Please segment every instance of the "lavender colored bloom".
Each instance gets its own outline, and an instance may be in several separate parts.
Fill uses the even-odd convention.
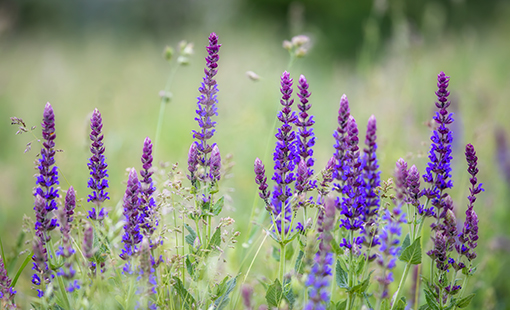
[[[407,183],[407,197],[405,200],[406,203],[408,203],[417,207],[421,207],[421,208],[423,212],[423,207],[420,206],[419,197],[420,199],[420,175],[418,170],[416,166],[414,165],[408,170]]]
[[[437,99],[436,106],[439,110],[433,118],[439,126],[433,133],[431,139],[432,143],[429,155],[430,161],[423,177],[424,181],[430,184],[430,188],[424,189],[421,194],[432,200],[431,203],[435,208],[436,218],[441,218],[445,216],[442,203],[443,195],[444,190],[452,187],[453,183],[451,179],[451,167],[450,163],[452,159],[451,153],[452,137],[452,133],[448,126],[453,123],[452,113],[449,113],[447,110],[451,103],[448,100],[449,92],[447,89],[449,82],[449,77],[442,72],[438,76],[438,80],[437,84],[438,88],[436,92]]]
[[[365,196],[365,204],[363,218],[365,225],[363,228],[364,242],[368,247],[374,247],[379,244],[376,230],[372,229],[375,225],[375,218],[377,215],[380,205],[380,199],[376,192],[376,188],[380,185],[380,172],[378,170],[379,166],[377,162],[376,152],[377,148],[376,139],[376,118],[372,115],[368,121],[365,143],[367,147],[362,151],[364,152],[363,159],[363,176]]]
[[[122,240],[124,244],[124,248],[119,256],[126,261],[131,256],[135,254],[138,249],[138,245],[142,240],[142,236],[140,233],[140,219],[139,208],[140,200],[139,196],[140,192],[140,183],[137,176],[136,170],[133,168],[129,173],[126,191],[123,200],[123,206],[124,210],[123,213],[125,217],[124,234]]]
[[[305,283],[308,288],[309,302],[305,305],[304,309],[325,309],[329,303],[330,297],[328,290],[329,282],[329,278],[332,274],[332,266],[334,259],[330,244],[333,238],[331,234],[335,220],[335,202],[333,198],[329,198],[326,202],[324,210],[319,212],[323,213],[323,219],[321,223],[321,231],[319,249],[314,259],[315,263],[312,268]]]
[[[41,238],[35,238],[33,242],[33,253],[32,260],[34,261],[32,269],[35,272],[32,277],[32,283],[37,286],[41,286],[42,282],[49,283],[51,278],[51,271],[48,265],[48,258],[47,251],[45,247],[45,244]],[[45,294],[41,290],[37,289],[39,298]]]
[[[401,158],[396,162],[395,175],[395,179],[394,183],[395,183],[396,194],[395,196],[398,201],[403,201],[407,191],[407,181],[408,175],[407,162],[402,158]]]
[[[197,169],[197,166],[199,162],[198,157],[198,152],[197,143],[193,142],[190,147],[188,154],[188,170],[190,173],[190,175],[188,175],[188,180],[189,178],[192,182],[192,183],[196,181],[197,179],[196,173]]]
[[[94,234],[93,227],[90,225],[88,223],[84,230],[83,249],[83,253],[85,257],[85,258],[90,259],[93,257],[96,251],[93,246]]]
[[[300,99],[300,102],[297,106],[300,111],[295,121],[295,125],[299,128],[296,137],[296,153],[295,164],[299,165],[300,161],[304,162],[305,166],[305,169],[301,169],[303,173],[299,174],[299,166],[298,167],[298,172],[299,176],[296,183],[296,189],[300,192],[315,188],[316,184],[310,180],[314,173],[313,168],[314,163],[312,147],[315,145],[315,138],[312,126],[315,122],[312,116],[307,113],[311,107],[308,100],[311,94],[308,90],[309,86],[305,77],[301,75],[298,82],[299,93],[297,94]]]
[[[383,224],[380,230],[380,236],[379,240],[381,241],[380,250],[381,254],[376,262],[384,269],[383,276],[376,278],[382,287],[381,298],[386,298],[389,296],[388,291],[389,286],[394,279],[392,270],[396,265],[397,256],[401,248],[400,245],[400,237],[402,233],[401,225],[406,222],[406,214],[401,211],[401,204],[397,204],[392,211],[386,209],[382,217]],[[386,274],[386,270],[390,271]]]
[[[150,245],[148,239],[144,239],[141,243],[140,250],[140,267],[138,271],[139,276],[138,276],[137,280],[144,279],[147,286],[144,293],[148,295],[156,294],[157,280],[155,274],[155,270],[153,264],[154,260],[150,252]]]
[[[217,95],[218,90],[216,81],[214,77],[217,73],[217,69],[219,57],[218,54],[221,44],[218,44],[218,38],[215,33],[211,33],[209,37],[209,44],[206,48],[208,53],[206,60],[205,76],[199,90],[201,94],[198,98],[198,109],[196,110],[197,116],[195,120],[199,123],[200,131],[193,130],[193,138],[197,140],[196,145],[198,153],[198,162],[205,170],[209,165],[209,160],[206,156],[213,151],[212,150],[214,145],[208,144],[208,140],[214,136],[216,122],[212,121],[211,117],[217,114]]]
[[[259,196],[265,201],[266,205],[266,209],[271,212],[274,212],[270,203],[268,199],[270,196],[271,192],[267,190],[268,186],[267,182],[267,178],[265,175],[265,168],[262,162],[259,158],[256,158],[254,165],[255,177],[255,181],[258,186],[259,184],[259,192],[260,190]]]
[[[471,185],[470,190],[470,194],[468,197],[469,202],[463,229],[459,237],[459,244],[456,244],[456,249],[458,253],[465,256],[470,261],[474,260],[476,257],[475,249],[477,245],[478,235],[478,218],[476,213],[473,208],[476,200],[476,195],[484,191],[481,183],[479,184],[476,176],[478,172],[476,152],[472,144],[467,144],[465,150],[465,154],[468,165],[468,171],[471,175],[470,182]]]
[[[498,128],[495,134],[496,144],[496,159],[499,165],[500,170],[503,175],[508,183],[510,184],[510,146],[508,145],[507,136],[503,128]]]
[[[219,149],[217,145],[214,145],[211,155],[210,162],[210,179],[214,182],[216,182],[220,180],[221,175],[220,171],[221,167],[221,157]]]
[[[276,184],[273,191],[272,203],[274,210],[274,216],[279,218],[276,223],[277,229],[280,233],[286,222],[290,222],[292,214],[289,203],[289,198],[293,195],[289,184],[295,181],[294,171],[295,169],[295,133],[292,128],[292,124],[297,120],[296,112],[292,112],[291,107],[294,101],[291,97],[292,91],[292,80],[289,73],[285,71],[281,77],[281,86],[280,90],[282,94],[282,98],[279,102],[283,105],[282,109],[278,114],[278,119],[282,124],[275,136],[277,140],[273,157],[275,165],[272,179]],[[284,229],[287,231],[288,227]]]
[[[48,102],[45,107],[43,115],[42,129],[43,145],[41,152],[41,156],[38,167],[39,173],[36,180],[37,188],[35,189],[36,201],[34,209],[36,214],[36,221],[35,226],[36,234],[41,240],[44,246],[51,238],[48,232],[54,229],[57,225],[57,219],[53,218],[49,220],[48,216],[51,211],[57,210],[57,204],[55,199],[60,197],[57,188],[53,187],[58,183],[58,169],[55,165],[55,161],[54,157],[55,153],[55,120],[52,105]],[[43,198],[38,203],[37,197]]]
[[[350,114],[349,102],[345,94],[341,97],[340,106],[338,114],[338,126],[336,130],[333,135],[335,139],[335,146],[334,144],[335,151],[334,156],[336,160],[336,168],[334,174],[335,179],[339,181],[343,184],[345,180],[343,175],[344,169],[344,157],[346,149],[345,140],[347,136],[347,127]],[[342,192],[342,187],[340,183],[335,185],[337,191]]]
[[[105,190],[108,188],[107,171],[108,166],[105,162],[106,158],[104,154],[105,149],[102,142],[104,137],[102,133],[102,127],[103,127],[101,114],[96,107],[92,114],[90,128],[91,128],[90,139],[92,142],[90,149],[92,154],[87,165],[90,171],[91,178],[90,176],[87,187],[91,189],[92,193],[88,197],[87,201],[95,204],[98,210],[104,200],[109,199],[108,192]],[[89,213],[88,218],[95,220],[102,220],[107,215],[106,211],[102,208],[96,212],[96,208],[93,208]]]
[[[140,202],[139,206],[140,214],[140,228],[145,236],[150,239],[155,230],[158,225],[158,220],[155,216],[155,211],[156,203],[153,194],[156,189],[153,183],[152,178],[153,173],[152,168],[153,157],[152,154],[152,142],[147,136],[144,141],[143,152],[141,159],[142,165],[142,170],[139,172],[142,179],[140,182]]]
[[[363,226],[364,198],[364,192],[362,188],[362,164],[359,158],[360,154],[358,144],[358,129],[355,119],[351,116],[348,121],[347,128],[347,136],[345,139],[344,170],[343,174],[347,180],[344,189],[346,196],[341,199],[337,197],[337,206],[340,205],[340,214],[344,216],[341,220],[340,227],[344,227],[348,230],[357,231]],[[356,240],[351,240],[342,243],[345,247],[350,248],[354,245],[350,242],[353,242],[359,245],[363,240],[356,237]]]
[[[14,309],[17,307],[14,303],[14,296],[16,292],[11,286],[12,281],[8,276],[7,271],[5,268],[3,260],[0,254],[0,305],[5,304],[7,307],[7,309]]]

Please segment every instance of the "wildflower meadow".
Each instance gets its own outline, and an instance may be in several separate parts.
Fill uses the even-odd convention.
[[[423,137],[425,153],[421,158],[408,156],[411,146],[390,150],[392,143],[387,139],[402,139],[412,131],[383,135],[388,118],[378,119],[378,110],[356,113],[360,104],[349,99],[349,89],[342,89],[343,96],[327,99],[336,104],[336,109],[326,111],[316,97],[322,88],[314,77],[306,77],[295,64],[305,60],[310,48],[310,38],[302,34],[282,43],[288,53],[288,67],[270,84],[277,95],[270,97],[276,108],[261,134],[259,145],[268,145],[248,152],[250,188],[254,204],[237,205],[231,194],[236,187],[235,157],[217,137],[220,131],[235,131],[240,129],[222,127],[222,76],[228,76],[232,67],[223,67],[225,43],[221,34],[212,32],[194,45],[185,41],[164,50],[163,57],[173,66],[166,88],[159,93],[159,112],[145,138],[128,140],[137,151],[136,157],[123,172],[114,176],[109,164],[119,159],[109,155],[109,124],[101,107],[94,108],[87,117],[87,155],[81,166],[80,178],[71,178],[75,171],[62,169],[59,160],[69,149],[58,140],[67,130],[59,126],[60,120],[68,116],[49,102],[38,105],[39,122],[30,124],[23,115],[11,116],[12,132],[28,139],[24,155],[34,159],[35,172],[32,184],[26,184],[34,211],[25,215],[18,242],[4,242],[19,232],[0,235],[0,304],[3,309],[363,309],[472,309],[479,283],[480,250],[479,237],[488,226],[479,225],[487,213],[478,198],[487,194],[482,164],[477,155],[481,147],[474,141],[456,141],[458,126],[452,96],[457,76],[442,70],[424,77],[432,91],[424,93],[430,113],[417,116],[421,124],[428,122],[429,137]],[[185,120],[177,113],[164,113],[173,108],[172,79],[193,60],[203,65],[201,80],[193,81],[197,91],[186,95],[197,100],[194,117]],[[182,149],[188,150],[183,163],[161,155],[164,136],[173,135],[163,130],[165,122],[182,122],[194,124]],[[251,70],[246,78],[258,84],[262,78]],[[205,55],[205,62],[195,58],[194,53]],[[388,160],[389,151],[397,155],[395,160]]]

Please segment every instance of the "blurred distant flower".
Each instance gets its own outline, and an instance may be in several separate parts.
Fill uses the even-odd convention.
[[[16,292],[11,286],[11,280],[8,276],[3,260],[0,254],[0,304],[1,306],[4,302],[8,309],[14,309],[17,307],[14,303],[14,296]]]
[[[72,245],[70,231],[71,233],[72,222],[74,218],[74,211],[76,204],[76,198],[74,188],[71,186],[68,190],[65,199],[65,204],[63,209],[61,209],[58,215],[61,228],[62,238],[62,244],[56,252],[57,255],[64,258],[64,265],[57,274],[58,275],[70,280],[74,277],[75,271],[72,265],[72,261],[71,257],[75,252]],[[72,291],[79,288],[77,280],[68,283],[67,290]]]
[[[103,127],[101,115],[97,108],[93,112],[91,119],[91,129],[90,138],[92,142],[90,149],[92,154],[87,165],[90,171],[90,178],[87,187],[92,190],[92,194],[89,195],[87,201],[93,203],[98,208],[97,212],[95,206],[89,213],[88,218],[101,221],[107,214],[103,207],[99,210],[100,206],[106,199],[110,199],[106,190],[108,188],[107,171],[108,166],[105,162],[106,158],[104,154],[105,149],[102,142],[104,137],[102,133],[102,127]]]
[[[220,171],[221,167],[221,157],[219,149],[217,145],[214,145],[211,155],[210,160],[210,179],[214,182],[216,182],[220,180],[221,175]]]
[[[506,179],[506,180],[510,185],[510,145],[508,144],[508,140],[507,136],[505,132],[501,127],[495,132],[496,142],[496,153],[497,161],[499,165],[500,169],[499,169],[503,175]]]
[[[163,55],[165,59],[166,60],[170,62],[171,61],[174,54],[174,51],[172,47],[170,46],[166,46],[164,50]]]
[[[299,58],[306,56],[311,47],[311,43],[309,37],[305,35],[297,35],[299,36],[295,36],[290,40],[292,41],[284,40],[282,44],[283,48],[287,50],[291,55],[292,57]]]
[[[260,80],[260,76],[254,72],[252,71],[247,71],[246,74],[248,78],[254,81],[256,81]]]

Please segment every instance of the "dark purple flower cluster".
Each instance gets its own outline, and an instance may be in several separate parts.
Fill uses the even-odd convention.
[[[319,251],[317,252],[314,260],[315,262],[307,279],[305,284],[309,289],[309,302],[305,305],[304,309],[311,310],[325,309],[329,303],[330,297],[328,290],[329,282],[329,278],[332,274],[332,265],[334,261],[333,253],[331,251],[331,242],[333,238],[331,232],[335,223],[335,215],[336,209],[335,202],[333,198],[326,199],[325,209],[320,211],[322,215]]]
[[[213,137],[215,130],[214,128],[216,124],[211,118],[213,115],[217,115],[217,108],[216,104],[218,103],[217,96],[218,89],[216,80],[214,78],[218,70],[217,71],[219,57],[218,53],[221,46],[218,42],[218,38],[215,33],[211,33],[209,37],[209,44],[206,48],[208,53],[206,60],[205,76],[199,90],[201,94],[198,98],[198,109],[196,110],[197,116],[195,120],[199,123],[200,131],[193,130],[193,138],[197,140],[194,144],[196,145],[194,152],[190,147],[190,156],[188,161],[190,173],[190,179],[193,181],[197,179],[205,180],[208,176],[206,172],[202,175],[196,175],[196,168],[197,164],[202,166],[205,171],[210,164],[207,155],[213,151],[214,144],[208,144],[208,140]]]
[[[337,206],[340,210],[340,214],[344,216],[341,220],[340,226],[348,230],[355,231],[361,229],[364,224],[363,220],[364,206],[365,205],[362,172],[363,167],[360,158],[360,153],[358,145],[358,128],[354,118],[350,115],[347,125],[347,135],[344,140],[344,161],[342,174],[345,179],[345,185],[342,190],[346,196],[341,198],[337,197]],[[347,240],[344,238],[340,246],[350,249],[355,245],[359,246],[363,241],[363,237],[359,237],[352,240]]]
[[[0,254],[0,305],[5,304],[7,307],[7,309],[14,309],[17,307],[14,303],[14,296],[16,292],[11,286],[12,281],[8,276],[7,271],[4,264],[3,259]]]
[[[62,244],[56,252],[57,256],[60,256],[64,258],[64,265],[56,275],[63,277],[68,280],[71,280],[74,276],[76,272],[73,267],[71,257],[75,252],[72,246],[71,235],[70,235],[72,226],[71,224],[74,218],[74,211],[76,204],[76,198],[74,188],[71,186],[67,192],[65,199],[65,204],[63,209],[61,209],[58,215],[60,224],[60,230],[62,234]],[[80,288],[79,282],[74,279],[65,289],[70,292]]]
[[[380,205],[380,200],[379,196],[376,192],[376,188],[380,185],[380,173],[378,170],[379,166],[377,161],[376,152],[377,148],[376,137],[376,119],[373,114],[368,121],[366,137],[365,141],[366,147],[363,151],[364,152],[362,160],[363,162],[363,176],[365,203],[364,209],[362,217],[365,224],[362,229],[364,242],[368,247],[372,248],[379,244],[379,241],[376,233],[375,224]]]
[[[274,167],[274,173],[272,179],[275,183],[274,189],[272,193],[272,201],[274,216],[277,217],[276,222],[277,230],[281,232],[282,227],[291,221],[292,211],[289,203],[289,199],[292,195],[292,191],[289,185],[296,180],[294,173],[296,156],[295,151],[295,140],[296,136],[294,131],[292,125],[297,119],[296,113],[292,111],[291,107],[295,100],[291,98],[292,92],[292,80],[289,73],[285,71],[281,77],[281,86],[280,90],[282,95],[280,102],[282,106],[282,110],[278,114],[278,119],[282,124],[275,136],[277,140],[273,155]],[[285,232],[289,228],[285,227]]]
[[[476,176],[478,172],[477,163],[478,159],[473,145],[470,144],[466,145],[465,154],[468,165],[468,171],[471,176],[470,181],[471,185],[470,190],[470,194],[468,197],[469,202],[463,229],[459,236],[459,243],[455,245],[458,253],[464,256],[470,261],[474,260],[476,257],[475,249],[477,245],[478,237],[478,218],[476,213],[473,208],[476,200],[476,195],[483,191],[482,184],[479,184]]]
[[[308,90],[309,86],[305,77],[301,75],[298,82],[299,93],[297,94],[300,99],[300,104],[296,105],[300,111],[296,119],[295,124],[298,128],[296,139],[296,153],[297,155],[295,161],[298,166],[296,183],[295,186],[298,193],[306,191],[310,189],[316,188],[316,181],[312,181],[314,160],[313,157],[313,147],[315,144],[315,138],[312,126],[315,122],[312,115],[307,114],[311,107],[308,99],[311,94]]]
[[[449,77],[442,72],[438,76],[438,80],[437,84],[438,88],[436,92],[437,99],[436,106],[439,110],[433,118],[439,126],[433,133],[431,139],[432,143],[429,155],[430,161],[423,177],[424,181],[430,184],[430,188],[424,189],[421,194],[432,200],[431,204],[436,208],[435,213],[436,218],[440,218],[444,217],[446,212],[442,202],[444,199],[444,190],[453,186],[451,178],[451,162],[452,158],[451,153],[452,137],[452,133],[448,126],[453,123],[453,114],[448,112],[447,108],[451,105],[448,100],[449,92],[447,89],[449,82]],[[421,208],[419,210],[421,214],[432,214],[432,211]]]
[[[32,283],[37,286],[41,286],[42,282],[47,283],[51,282],[51,271],[48,265],[48,257],[46,248],[44,242],[39,238],[35,238],[33,244],[33,253],[32,260],[34,261],[32,269],[35,272],[32,277]],[[38,297],[41,298],[43,297],[45,292],[40,289],[36,289],[38,293]],[[40,197],[36,197],[36,204],[45,204]]]
[[[267,190],[268,186],[267,182],[267,178],[265,175],[265,169],[264,165],[260,159],[256,158],[254,165],[254,170],[256,175],[255,180],[257,185],[259,185],[259,192],[260,190],[259,196],[265,201],[266,205],[266,209],[271,212],[273,212],[271,204],[268,199],[270,196],[271,192]]]
[[[127,260],[137,252],[138,246],[142,240],[143,236],[140,232],[140,221],[139,210],[140,200],[139,196],[140,192],[140,183],[138,179],[136,170],[133,168],[130,172],[128,178],[126,191],[123,200],[123,213],[125,217],[124,234],[122,239],[124,246],[120,255],[121,259]]]
[[[142,179],[140,182],[141,187],[140,190],[140,202],[139,206],[140,214],[140,228],[144,236],[150,239],[155,230],[158,225],[158,221],[155,215],[155,211],[156,203],[153,194],[156,189],[153,183],[152,178],[153,173],[152,168],[153,157],[152,154],[152,143],[150,138],[146,137],[144,141],[143,152],[141,159],[142,165],[142,170],[139,172]]]
[[[95,203],[95,207],[89,213],[88,218],[95,220],[102,220],[107,214],[103,207],[99,210],[102,203],[109,198],[107,190],[108,186],[108,180],[105,178],[108,177],[107,170],[106,158],[104,154],[105,149],[102,142],[104,137],[102,133],[102,127],[103,127],[101,114],[96,108],[92,114],[90,127],[91,129],[90,138],[92,142],[90,150],[92,154],[87,165],[90,171],[91,176],[88,183],[88,188],[92,189],[92,194],[89,195],[87,201]]]

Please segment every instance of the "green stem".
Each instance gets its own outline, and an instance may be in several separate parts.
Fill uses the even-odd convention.
[[[352,247],[349,251],[349,259],[348,280],[348,284],[349,288],[353,288],[354,276],[353,256]],[[353,294],[353,292],[349,292],[348,296],[347,305],[346,309],[349,310],[353,307],[354,303],[354,299],[355,297]],[[349,233],[349,241],[352,246],[354,235],[354,234],[352,230],[350,230]]]
[[[466,275],[463,281],[461,289],[459,293],[458,301],[459,300],[461,300],[466,286],[467,286],[468,278],[469,280],[469,275]],[[455,310],[457,308],[456,304],[453,308],[453,310]],[[469,269],[471,270],[471,264]]]
[[[392,306],[390,310],[394,310],[397,303],[399,299],[400,292],[402,289],[408,274],[411,264],[412,263],[408,262],[405,267],[404,272],[401,278],[399,285],[392,303]]]
[[[160,108],[158,119],[158,121],[156,131],[155,140],[153,144],[154,146],[154,154],[157,155],[157,154],[156,150],[159,149],[159,144],[161,132],[162,125],[164,121],[164,114],[166,106],[166,105],[169,101],[169,98],[165,97],[169,90],[170,86],[170,85],[176,73],[179,66],[178,65],[173,67],[169,75],[164,89],[164,93],[161,99]]]

